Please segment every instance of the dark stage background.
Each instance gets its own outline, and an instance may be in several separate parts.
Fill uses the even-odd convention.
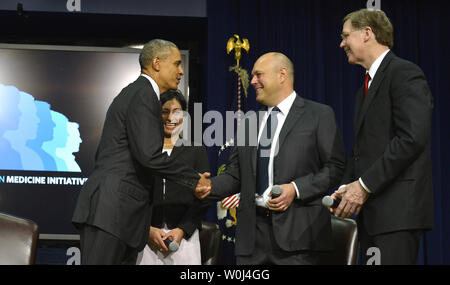
[[[85,13],[39,12],[26,11],[20,15],[15,11],[0,11],[0,43],[122,47],[134,44],[142,44],[153,38],[162,38],[173,41],[182,49],[190,51],[189,73],[190,101],[190,111],[194,102],[203,102],[203,110],[217,110],[225,114],[225,110],[236,110],[236,74],[228,71],[228,67],[236,64],[232,55],[226,55],[226,41],[235,34],[249,39],[251,48],[248,55],[243,51],[242,67],[251,72],[254,61],[262,54],[271,51],[284,52],[295,64],[295,89],[300,96],[330,105],[334,109],[348,152],[352,146],[354,97],[363,80],[363,69],[358,66],[350,66],[344,53],[339,47],[342,19],[349,12],[366,7],[368,0],[248,0],[244,1],[234,0],[224,1],[208,0],[207,5],[207,17],[181,17]],[[448,97],[450,89],[449,65],[450,33],[449,0],[381,0],[381,9],[387,13],[394,25],[394,53],[419,65],[427,77],[435,102],[433,117],[432,144],[433,175],[435,210],[435,225],[433,230],[427,233],[422,243],[418,264],[450,264],[450,194],[446,179],[450,165],[450,133],[446,125],[450,120],[450,101]],[[218,156],[219,147],[210,147],[208,152],[213,174],[222,162]],[[254,90],[250,86],[248,98],[244,103],[244,110],[258,110]],[[206,218],[210,220],[217,220],[213,207]]]

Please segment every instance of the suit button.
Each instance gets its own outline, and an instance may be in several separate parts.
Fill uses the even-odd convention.
[[[354,161],[358,161],[359,160],[359,156],[355,156],[354,159]]]

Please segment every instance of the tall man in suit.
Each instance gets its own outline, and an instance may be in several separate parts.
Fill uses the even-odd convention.
[[[370,247],[377,247],[380,251],[382,264],[416,264],[420,238],[425,229],[431,229],[433,224],[433,207],[430,145],[433,99],[423,73],[417,65],[398,57],[390,50],[393,45],[393,26],[383,11],[359,10],[348,15],[343,19],[342,40],[340,46],[346,52],[349,63],[361,65],[366,71],[365,83],[357,93],[354,126],[354,140],[351,157],[348,163],[343,182],[347,184],[332,195],[343,200],[335,212],[336,216],[348,217],[354,214],[359,215],[358,219],[361,247],[362,261],[365,265],[369,256],[365,255]]]
[[[108,109],[101,139],[97,150],[95,168],[89,179],[81,190],[72,220],[75,225],[80,228],[82,264],[135,264],[138,252],[142,250],[147,242],[150,225],[153,191],[152,186],[156,175],[175,182],[191,189],[207,183],[196,171],[177,160],[171,160],[162,150],[164,137],[159,94],[171,89],[176,89],[183,72],[180,53],[175,44],[164,40],[152,40],[144,46],[139,57],[142,74],[137,80],[125,87],[113,101]],[[199,188],[194,192],[198,195],[208,191],[207,187]]]
[[[335,120],[334,113],[330,107],[299,97],[294,90],[294,68],[292,62],[282,53],[269,53],[260,57],[254,65],[251,83],[256,90],[258,102],[266,106],[266,110],[257,114],[250,111],[242,121],[238,129],[237,140],[224,173],[212,179],[212,190],[208,199],[218,199],[240,192],[240,204],[237,210],[238,222],[236,232],[236,244],[235,251],[238,264],[314,264],[318,262],[319,252],[332,249],[330,214],[321,204],[321,198],[333,187],[339,183],[345,167],[345,149]],[[277,198],[270,199],[272,185],[280,185],[283,193]]]

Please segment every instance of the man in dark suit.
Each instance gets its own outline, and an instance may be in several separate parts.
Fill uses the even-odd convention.
[[[139,58],[142,74],[136,81],[126,86],[113,101],[107,112],[101,139],[97,150],[95,168],[89,179],[80,192],[72,221],[80,229],[82,264],[135,264],[138,252],[143,249],[148,239],[148,231],[150,227],[151,213],[152,186],[157,175],[192,189],[206,182],[204,177],[199,181],[200,175],[191,168],[177,160],[172,160],[162,151],[163,139],[163,130],[159,94],[171,89],[176,89],[183,72],[180,53],[175,44],[162,40],[152,40],[144,46]],[[209,191],[206,187],[199,187],[195,195],[199,195],[204,191]]]
[[[237,139],[224,173],[212,179],[212,191],[208,199],[218,199],[240,192],[240,202],[237,212],[236,246],[235,251],[238,264],[318,264],[319,252],[332,249],[330,216],[328,212],[321,204],[321,198],[333,187],[339,183],[345,167],[345,149],[331,107],[298,97],[293,88],[294,80],[294,68],[292,62],[282,53],[269,53],[260,57],[254,65],[251,83],[256,90],[258,102],[266,106],[267,110],[259,113],[249,112],[242,121],[238,130]],[[270,199],[272,185],[280,185],[283,193],[277,198]]]
[[[381,255],[381,264],[416,264],[420,238],[425,229],[431,229],[433,224],[433,207],[430,145],[433,99],[424,74],[418,66],[394,55],[390,49],[393,45],[393,26],[383,11],[360,10],[347,15],[343,20],[342,41],[340,45],[346,52],[349,64],[359,64],[366,69],[365,83],[357,93],[354,126],[354,140],[351,158],[348,163],[343,182],[347,185],[342,187],[332,195],[343,200],[335,211],[336,216],[347,217],[360,214],[358,218],[359,234],[361,245],[362,262],[366,265],[368,249],[376,247]]]

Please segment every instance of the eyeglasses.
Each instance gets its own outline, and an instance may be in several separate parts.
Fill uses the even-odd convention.
[[[342,41],[346,41],[347,39],[350,35],[352,33],[356,31],[360,31],[363,29],[358,29],[360,30],[353,30],[346,34],[341,34],[341,37]]]

